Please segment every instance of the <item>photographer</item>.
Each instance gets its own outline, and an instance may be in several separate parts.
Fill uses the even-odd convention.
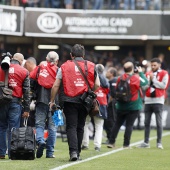
[[[144,113],[145,111],[145,127],[144,142],[137,147],[142,148],[150,148],[149,139],[150,131],[150,127],[151,117],[153,113],[155,113],[157,129],[157,148],[159,149],[163,149],[162,142],[162,133],[163,129],[162,124],[162,116],[163,108],[165,100],[165,94],[168,83],[169,78],[168,73],[166,70],[161,69],[161,62],[159,58],[153,58],[151,61],[151,71],[146,73],[146,77],[148,78],[149,84],[143,88],[147,89],[146,90],[144,102],[145,104]]]
[[[95,70],[95,64],[89,61],[85,60],[84,59],[85,51],[84,46],[77,44],[76,44],[72,47],[70,55],[72,60],[69,60],[62,64],[61,67],[58,72],[56,80],[52,88],[51,93],[51,101],[50,108],[53,105],[55,97],[58,92],[61,83],[61,86],[59,96],[60,102],[63,102],[63,109],[66,119],[66,127],[68,142],[69,147],[70,161],[75,161],[79,159],[80,159],[81,146],[83,137],[84,129],[85,122],[87,114],[87,111],[83,104],[82,105],[81,97],[84,93],[88,91],[88,87],[85,82],[79,70],[73,61],[74,60],[76,60],[80,67],[87,76],[87,78],[92,89],[95,90],[100,86],[100,84],[98,76]],[[85,70],[85,66],[87,66],[87,70]],[[85,64],[87,61],[87,65]]]
[[[143,86],[147,85],[148,83],[147,79],[142,71],[142,69],[141,67],[137,67],[139,74],[140,75],[134,74],[134,67],[133,63],[129,61],[130,62],[126,62],[123,67],[125,72],[122,76],[118,78],[116,86],[116,93],[117,93],[119,85],[119,84],[123,79],[123,81],[128,83],[129,87],[130,96],[129,100],[125,101],[125,100],[123,97],[122,100],[118,99],[116,104],[117,118],[115,123],[113,127],[111,136],[109,140],[109,144],[107,146],[108,148],[112,148],[115,147],[115,142],[120,128],[125,121],[126,121],[126,127],[124,137],[123,148],[130,148],[130,141],[133,128],[134,121],[135,121],[139,113],[142,108],[142,101],[140,91],[140,87]]]
[[[43,152],[46,147],[46,158],[55,158],[55,154],[53,156],[56,139],[56,133],[57,129],[52,119],[52,116],[50,111],[49,110],[49,105],[51,89],[56,78],[56,74],[58,70],[58,66],[57,65],[59,60],[59,56],[55,51],[51,51],[47,54],[46,59],[46,61],[44,61],[33,70],[30,74],[31,86],[31,90],[36,90],[36,98],[35,117],[36,137],[36,141],[38,146],[37,150],[36,155],[37,158],[41,158],[43,156]],[[48,135],[47,142],[45,142],[44,137],[44,133],[45,127],[47,124]]]
[[[30,95],[29,97],[30,91],[30,82],[29,75],[28,71],[24,68],[20,66],[20,60],[19,60],[22,56],[22,54],[18,53],[14,54],[13,59],[12,56],[8,53],[3,56],[3,58],[1,63],[0,74],[0,81],[3,82],[5,81],[5,73],[9,72],[8,79],[8,85],[9,87],[12,91],[12,96],[13,98],[11,102],[4,105],[0,104],[0,155],[0,159],[5,159],[5,156],[7,148],[6,142],[7,128],[8,130],[8,155],[10,159],[10,151],[11,133],[11,129],[14,128],[19,128],[20,125],[21,113],[23,118],[24,117],[28,117],[29,115]],[[21,99],[23,99],[23,114],[22,115],[22,111]]]

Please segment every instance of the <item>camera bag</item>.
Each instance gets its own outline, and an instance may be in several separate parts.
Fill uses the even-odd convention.
[[[95,116],[99,114],[100,114],[100,110],[99,109],[100,105],[97,99],[96,100],[97,95],[93,95],[90,93],[94,93],[90,87],[90,85],[87,79],[87,78],[78,64],[76,60],[73,60],[75,64],[79,70],[85,81],[88,87],[87,97],[82,101],[84,106],[85,106],[86,109],[89,115],[89,116],[93,117],[91,116]],[[86,101],[86,98],[90,98],[91,99],[91,103],[87,104],[86,102],[83,101]],[[85,61],[85,68],[87,71],[87,61]]]
[[[9,70],[8,70],[6,71],[5,72],[5,84],[4,82],[0,82],[0,105],[3,106],[7,104],[11,101],[13,97],[12,96],[12,90],[8,88],[8,78]]]
[[[25,127],[15,128],[12,129],[11,134],[11,145],[10,156],[11,160],[34,160],[35,158],[36,147],[36,143],[34,129],[32,127],[28,126],[27,125],[27,117],[26,119],[25,117],[24,122]]]

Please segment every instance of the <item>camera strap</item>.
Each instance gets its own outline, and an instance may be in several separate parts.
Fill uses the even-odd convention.
[[[79,70],[85,81],[87,85],[89,90],[93,90],[90,88],[90,85],[87,79],[87,78],[80,67],[77,61],[75,60],[73,60],[73,61]],[[87,72],[87,61],[85,61],[85,69],[86,67],[85,71]]]
[[[8,81],[9,69],[6,71],[4,71],[5,75],[5,87],[8,88]]]

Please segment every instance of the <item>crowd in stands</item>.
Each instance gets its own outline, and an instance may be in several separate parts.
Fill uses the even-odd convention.
[[[93,9],[98,10],[104,9],[127,10],[166,10],[170,9],[170,0],[124,0],[81,0],[83,1],[77,0],[31,0],[0,0],[0,4],[7,5],[17,6],[32,7],[38,7],[53,8],[57,8],[76,9]]]

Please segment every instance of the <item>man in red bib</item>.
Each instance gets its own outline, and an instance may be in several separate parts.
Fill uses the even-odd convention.
[[[59,57],[57,53],[53,51],[51,51],[47,54],[46,61],[42,63],[38,66],[30,73],[31,83],[33,86],[31,85],[32,88],[35,89],[34,81],[38,81],[38,86],[36,86],[37,90],[36,107],[35,119],[36,133],[36,139],[38,146],[37,152],[36,155],[37,158],[41,158],[43,154],[43,151],[46,147],[46,158],[55,158],[54,154],[53,156],[54,151],[54,147],[56,140],[56,133],[57,129],[52,118],[51,112],[49,110],[49,106],[48,106],[50,99],[50,97],[51,89],[56,78],[57,71],[58,69],[57,65],[58,63]],[[45,142],[44,137],[44,133],[46,122],[49,136],[48,134],[47,142]]]
[[[149,140],[150,130],[150,125],[152,113],[155,113],[157,128],[157,148],[159,149],[163,149],[162,142],[162,129],[163,131],[162,124],[162,116],[163,108],[165,100],[165,94],[168,83],[169,78],[168,73],[166,70],[161,69],[161,62],[159,58],[153,58],[151,61],[151,72],[147,72],[146,75],[147,79],[148,77],[149,85],[145,87],[146,91],[145,96],[145,110],[144,108],[145,116],[145,128],[144,143],[143,143],[137,147],[144,148],[150,148]]]
[[[51,95],[51,102],[50,107],[52,107],[55,97],[58,92],[61,83],[60,93],[59,94],[59,99],[63,104],[63,109],[66,119],[66,127],[68,142],[69,147],[70,161],[75,161],[79,159],[80,159],[81,146],[83,137],[85,121],[86,120],[87,112],[80,99],[83,94],[88,91],[88,87],[86,84],[84,79],[76,65],[75,66],[74,60],[76,60],[78,64],[86,76],[91,88],[91,89],[95,90],[100,86],[100,82],[96,71],[95,70],[95,64],[89,61],[85,60],[84,61],[85,50],[83,46],[78,44],[75,44],[72,48],[70,53],[71,57],[72,60],[69,60],[62,64],[61,67],[58,72],[56,81],[55,82],[52,88]]]
[[[20,127],[20,123],[21,115],[22,114],[22,117],[28,117],[30,109],[29,110],[30,100],[30,83],[29,74],[27,70],[21,66],[21,64],[20,59],[24,57],[21,53],[15,53],[10,62],[8,80],[8,85],[10,89],[12,89],[13,93],[12,94],[13,98],[11,102],[5,105],[1,105],[1,102],[0,105],[0,159],[6,158],[5,157],[5,156],[7,148],[6,144],[7,134],[7,128],[8,130],[8,155],[10,159],[10,151],[11,133],[11,129],[14,128],[18,128]],[[0,70],[0,81],[4,82],[5,76],[4,71],[1,67]],[[23,105],[23,110],[22,109],[22,108],[21,101]],[[22,112],[22,110],[23,111],[23,115]],[[23,103],[22,101],[23,98]]]

